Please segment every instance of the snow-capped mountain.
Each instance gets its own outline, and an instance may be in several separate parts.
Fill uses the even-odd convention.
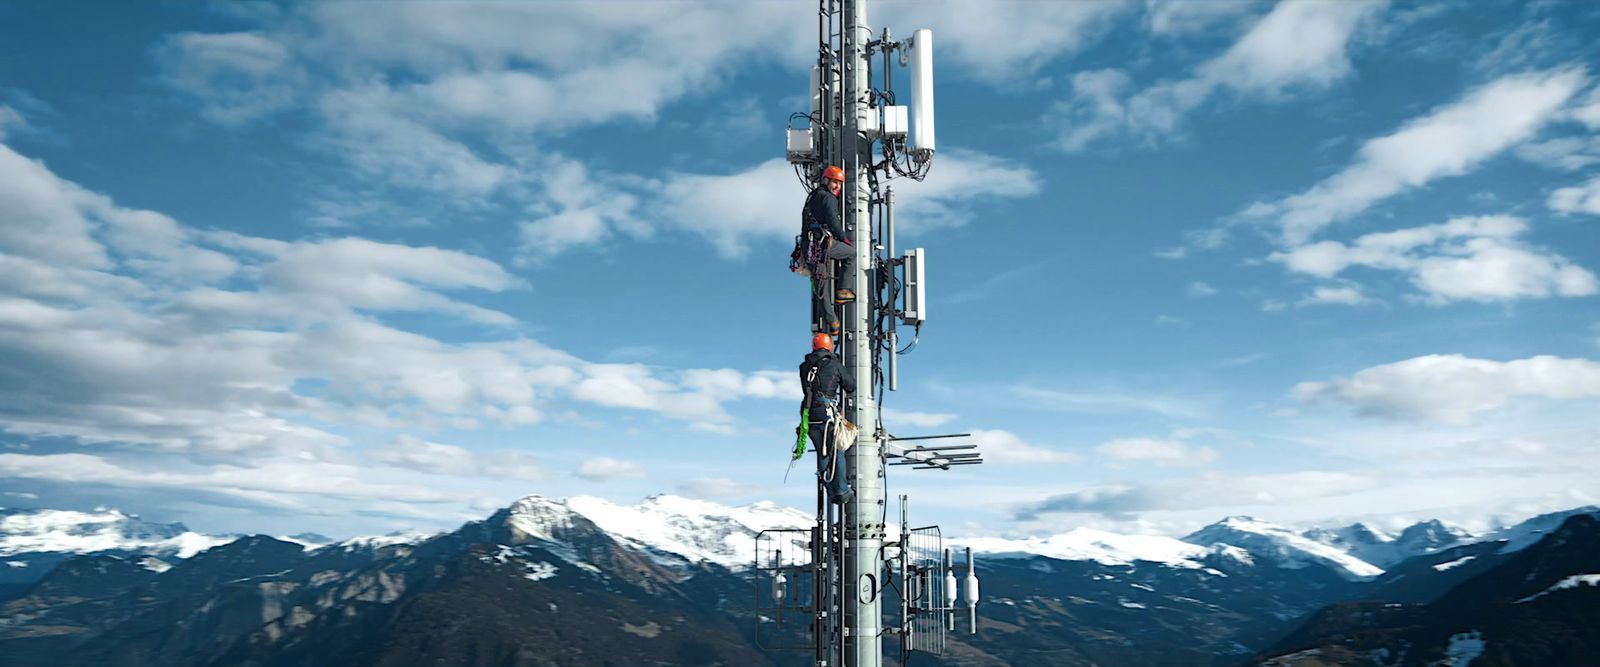
[[[951,543],[957,547],[968,547],[990,558],[1010,558],[1043,556],[1060,560],[1091,561],[1106,565],[1129,565],[1142,561],[1190,569],[1206,567],[1201,561],[1212,549],[1165,536],[1125,535],[1087,528],[1077,528],[1068,532],[1047,537],[1020,539],[988,538],[952,538]]]
[[[1203,546],[1228,545],[1241,548],[1258,558],[1268,559],[1279,566],[1290,569],[1299,569],[1315,564],[1327,566],[1350,580],[1362,580],[1382,575],[1383,569],[1341,549],[1307,537],[1289,528],[1243,516],[1233,516],[1201,529],[1183,538],[1184,542]]]
[[[1517,536],[1540,534],[1533,543],[1488,541],[1464,545],[1403,563],[1384,578],[1401,585],[1417,576],[1436,577],[1450,582],[1419,596],[1398,596],[1393,586],[1367,589],[1360,597],[1329,606],[1297,622],[1298,628],[1276,642],[1255,665],[1386,665],[1392,667],[1422,667],[1426,665],[1600,665],[1600,644],[1594,640],[1600,624],[1600,588],[1590,584],[1600,578],[1600,520],[1589,507],[1523,521],[1511,532]],[[1502,554],[1500,548],[1515,545],[1521,548]],[[1562,519],[1554,528],[1545,529],[1556,516]],[[1460,651],[1464,642],[1474,645],[1471,652]]]
[[[1583,514],[1600,516],[1600,506],[1587,506],[1540,515],[1521,522],[1492,531],[1486,534],[1479,540],[1484,542],[1501,541],[1505,543],[1498,552],[1502,554],[1517,552],[1537,542],[1558,528],[1570,517]]]
[[[1397,537],[1358,522],[1338,529],[1313,528],[1300,533],[1306,538],[1336,548],[1371,564],[1385,569],[1408,558],[1434,553],[1471,541],[1472,535],[1464,529],[1447,525],[1436,519],[1415,524],[1406,528]]]
[[[60,563],[73,555],[88,554],[114,555],[137,559],[144,568],[153,571],[163,570],[170,566],[169,560],[188,558],[213,547],[230,542],[238,536],[207,535],[191,531],[179,523],[154,523],[109,508],[88,512],[44,509],[38,510],[0,509],[0,581],[0,586],[24,585],[40,580]]]
[[[90,553],[120,551],[169,555],[186,558],[206,549],[231,541],[238,536],[212,536],[189,531],[182,523],[154,523],[111,509],[88,512],[57,510],[30,510],[0,509],[0,557],[36,552],[71,553]]]
[[[766,502],[736,507],[672,496],[655,496],[631,506],[585,496],[561,499],[530,495],[484,519],[441,534],[403,533],[335,541],[317,535],[244,537],[185,559],[122,553],[67,557],[39,582],[0,591],[0,653],[19,665],[104,665],[105,650],[140,657],[125,664],[465,664],[472,655],[561,655],[577,664],[679,662],[778,666],[751,642],[749,628],[773,621],[748,605],[753,577],[748,567],[759,530],[809,526],[811,514]],[[1498,555],[1513,538],[1539,533],[1547,550],[1562,537],[1541,529],[1554,517],[1541,517],[1505,534],[1507,541],[1464,544],[1404,561],[1376,580],[1378,566],[1340,549],[1427,549],[1458,537],[1441,523],[1389,535],[1361,527],[1305,532],[1253,519],[1233,516],[1182,539],[1122,534],[1084,528],[1030,539],[950,538],[946,545],[978,550],[986,601],[981,616],[1012,631],[949,638],[982,664],[1233,664],[1263,649],[1316,611],[1352,601],[1376,600],[1377,609],[1413,609],[1385,597],[1394,581],[1429,583],[1426,601],[1462,586],[1474,574],[1520,559],[1539,575],[1503,595],[1512,606],[1542,606],[1591,592],[1587,583],[1600,569],[1585,546],[1557,562],[1540,560],[1538,549]],[[133,532],[158,543],[188,532],[170,526]]]
[[[574,518],[581,518],[624,543],[659,553],[670,554],[690,562],[706,561],[734,569],[748,567],[754,557],[756,535],[763,530],[775,528],[805,528],[813,522],[811,514],[766,501],[738,507],[668,495],[654,495],[636,505],[624,506],[596,497],[580,496],[564,499],[528,496],[509,507],[511,525],[530,537],[562,542],[566,531],[572,529]]]

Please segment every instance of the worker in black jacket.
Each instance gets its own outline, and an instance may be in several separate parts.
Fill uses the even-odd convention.
[[[839,200],[842,195],[844,172],[837,166],[830,166],[823,172],[823,185],[813,190],[807,198],[803,214],[804,231],[817,233],[831,237],[827,258],[836,262],[836,275],[848,275],[852,273],[855,253],[841,222]],[[855,300],[852,290],[841,288],[835,291],[835,303],[845,303]]]
[[[818,453],[819,474],[833,502],[847,503],[852,494],[849,483],[847,458],[838,449],[839,443],[830,442],[833,436],[834,420],[843,419],[841,390],[853,394],[857,385],[834,352],[832,338],[823,332],[813,336],[813,351],[806,356],[799,369],[809,411],[808,434]]]

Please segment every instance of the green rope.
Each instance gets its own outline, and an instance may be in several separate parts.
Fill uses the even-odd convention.
[[[806,451],[809,419],[809,406],[802,407],[800,424],[796,428],[796,433],[797,437],[793,450],[792,461],[796,461],[803,457]]]

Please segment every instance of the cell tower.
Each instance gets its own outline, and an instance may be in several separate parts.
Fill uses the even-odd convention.
[[[907,497],[900,496],[900,523],[895,535],[888,532],[885,466],[907,466],[914,470],[941,470],[983,462],[974,445],[907,444],[966,434],[896,437],[885,431],[878,408],[885,391],[899,388],[896,357],[914,348],[927,317],[925,252],[920,248],[896,254],[893,179],[924,180],[935,156],[932,31],[916,30],[908,40],[895,41],[887,28],[876,34],[867,24],[866,0],[818,0],[818,58],[810,76],[810,112],[793,114],[789,120],[787,155],[807,193],[821,185],[823,168],[837,164],[845,174],[840,216],[855,254],[852,271],[837,278],[857,296],[852,303],[832,305],[834,275],[814,275],[812,321],[817,330],[842,321],[839,349],[845,367],[857,381],[857,391],[844,397],[843,415],[860,428],[855,442],[845,453],[853,496],[841,506],[829,502],[819,471],[816,524],[808,529],[765,530],[757,538],[757,641],[766,649],[813,650],[817,667],[880,667],[886,638],[898,645],[899,663],[905,665],[914,652],[942,653],[947,633],[955,631],[958,598],[955,571],[938,526],[910,527]],[[976,633],[978,582],[969,548],[960,602],[967,608],[968,632]],[[896,99],[895,69],[909,69],[909,106]],[[898,599],[898,613],[885,619],[885,595]],[[912,327],[912,341],[902,349],[899,327]]]

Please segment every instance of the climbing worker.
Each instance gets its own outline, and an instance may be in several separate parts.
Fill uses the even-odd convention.
[[[827,245],[826,258],[835,261],[838,275],[848,275],[852,270],[855,252],[842,225],[839,210],[845,176],[843,170],[837,166],[828,166],[823,173],[823,185],[813,190],[808,197],[803,210],[803,234],[820,239]],[[835,291],[835,303],[845,303],[855,300],[852,290],[841,288]]]
[[[802,406],[802,413],[807,415],[808,434],[818,453],[818,472],[831,499],[840,504],[848,502],[852,495],[849,483],[847,458],[839,448],[847,443],[832,442],[836,421],[844,419],[840,390],[855,393],[856,384],[833,351],[833,338],[825,333],[818,333],[813,336],[811,353],[806,356],[799,369],[805,397]]]

